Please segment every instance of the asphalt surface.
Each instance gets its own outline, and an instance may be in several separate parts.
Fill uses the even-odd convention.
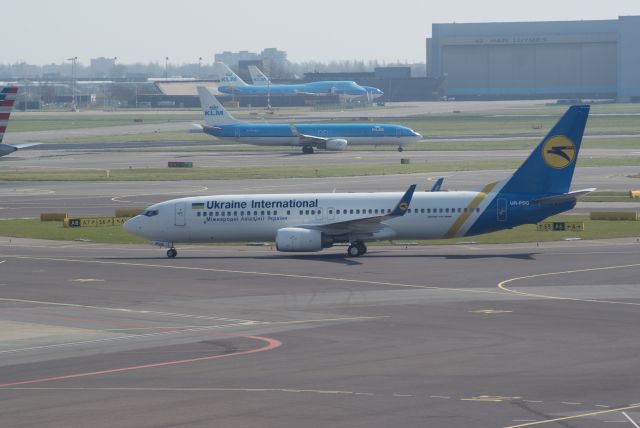
[[[147,427],[170,426],[211,427],[525,427],[574,427],[633,426],[626,418],[640,420],[639,387],[640,243],[633,239],[497,246],[371,247],[366,257],[345,259],[342,247],[311,255],[284,255],[266,247],[180,247],[178,259],[165,259],[161,250],[143,246],[116,246],[0,238],[0,412],[3,426],[18,427]]]
[[[253,151],[244,147],[239,151],[231,151],[227,148],[223,151],[193,151],[193,146],[185,151],[180,151],[175,143],[166,146],[160,145],[147,146],[144,151],[125,148],[107,147],[109,148],[87,147],[83,149],[52,149],[53,145],[44,150],[37,147],[0,158],[0,171],[7,170],[60,169],[68,170],[89,169],[166,168],[169,162],[178,161],[193,162],[195,167],[272,166],[286,167],[292,165],[316,166],[337,165],[380,165],[399,164],[401,159],[408,159],[412,164],[511,160],[522,161],[529,155],[530,150],[503,150],[417,151],[375,150],[332,152],[319,151],[311,155],[304,155],[298,147],[273,151]],[[640,156],[640,149],[583,149],[580,154],[581,158],[620,158]],[[167,147],[172,147],[172,151],[161,151]],[[138,143],[139,149],[145,144]]]
[[[187,196],[225,194],[318,192],[402,191],[416,182],[422,190],[430,189],[437,177],[445,177],[444,188],[452,190],[480,189],[484,184],[506,178],[513,171],[499,170],[481,171],[459,171],[443,173],[426,173],[422,174],[292,179],[207,180],[139,182],[3,182],[0,188],[0,218],[18,218],[37,217],[43,212],[65,212],[73,216],[113,215],[116,208],[144,207],[169,199]],[[622,191],[640,188],[640,180],[629,177],[639,172],[638,167],[591,167],[576,169],[572,189],[592,188]],[[579,202],[573,212],[580,213],[596,210],[638,210],[639,203],[609,203],[596,205]]]

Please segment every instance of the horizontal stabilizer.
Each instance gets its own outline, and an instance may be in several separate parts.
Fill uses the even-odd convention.
[[[589,188],[566,193],[542,198],[534,200],[533,202],[543,205],[557,204],[573,200],[576,200],[581,197],[596,190],[596,188]]]

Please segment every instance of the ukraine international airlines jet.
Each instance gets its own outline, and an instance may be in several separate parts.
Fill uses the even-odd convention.
[[[167,257],[176,257],[175,243],[204,242],[275,241],[278,251],[303,252],[319,251],[336,243],[350,243],[347,252],[351,257],[366,254],[366,242],[395,239],[437,239],[476,235],[538,222],[552,215],[569,210],[575,206],[577,198],[594,190],[588,189],[570,192],[570,186],[589,111],[589,105],[571,107],[513,175],[501,181],[488,184],[480,191],[416,192],[414,184],[404,193],[346,193],[223,195],[182,198],[155,204],[124,224],[126,230],[169,248]]]

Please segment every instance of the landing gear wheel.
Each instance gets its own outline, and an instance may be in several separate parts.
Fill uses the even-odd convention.
[[[400,145],[397,149],[398,152],[403,152],[404,150],[405,149],[401,146]]]
[[[365,244],[362,242],[353,242],[348,248],[347,252],[349,256],[353,257],[357,257],[363,255],[367,252],[367,248]]]
[[[174,248],[170,248],[166,253],[168,258],[175,258],[177,255],[177,250]]]
[[[312,154],[314,153],[314,149],[313,146],[306,145],[308,146],[302,146],[302,152],[305,154]]]

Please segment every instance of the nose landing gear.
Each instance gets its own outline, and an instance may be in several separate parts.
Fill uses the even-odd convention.
[[[166,253],[168,258],[175,258],[177,255],[177,250],[173,247],[169,249],[168,249]]]

